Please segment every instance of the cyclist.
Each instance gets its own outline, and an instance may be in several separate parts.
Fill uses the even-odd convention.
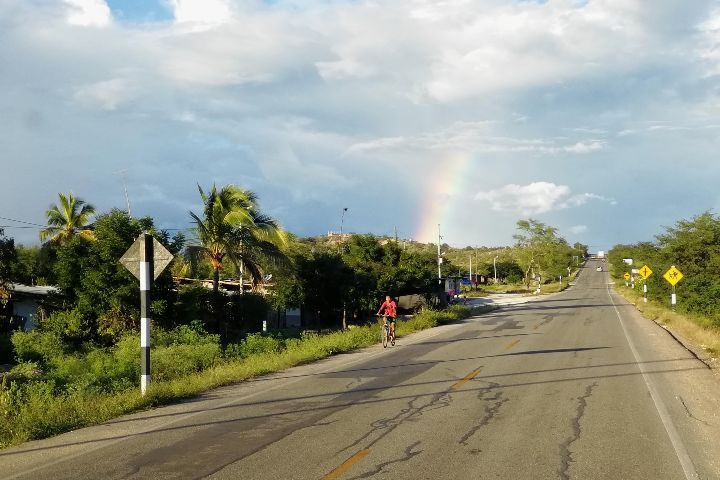
[[[395,339],[395,327],[397,315],[397,307],[396,303],[391,296],[387,295],[384,302],[380,307],[377,313],[379,315],[382,313],[385,324],[387,324],[388,316],[390,320],[390,326],[391,338]]]

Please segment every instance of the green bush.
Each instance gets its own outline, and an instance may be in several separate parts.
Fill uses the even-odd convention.
[[[41,329],[44,331],[53,332],[61,338],[68,341],[78,341],[88,335],[89,331],[81,315],[77,309],[66,311],[57,311],[53,313],[42,322]]]
[[[237,329],[238,328],[244,331],[260,331],[262,328],[262,321],[266,319],[270,306],[268,300],[262,295],[254,293],[246,293],[242,294],[232,294],[227,306],[229,315],[230,327]]]
[[[34,362],[23,362],[13,367],[8,374],[8,380],[15,382],[24,382],[39,378],[43,373],[38,364]]]
[[[171,330],[166,330],[159,328],[154,328],[151,330],[152,342],[153,347],[169,346],[176,345],[201,345],[211,343],[215,343],[219,344],[219,335],[209,334],[204,328],[201,321],[195,320],[188,325],[182,325]]]
[[[66,347],[60,336],[57,333],[49,331],[34,330],[29,332],[17,331],[13,333],[11,339],[16,355],[18,362],[37,362],[44,366],[54,358],[64,354]]]
[[[225,352],[225,356],[229,358],[245,358],[253,354],[278,352],[285,348],[285,342],[282,340],[270,335],[257,333],[258,334],[249,334],[244,340],[237,344],[232,344],[227,346]]]
[[[303,333],[300,338],[286,338],[294,332],[283,335],[250,335],[241,343],[227,348],[226,359],[222,359],[220,346],[215,335],[209,335],[197,325],[169,330],[155,329],[159,344],[152,351],[153,381],[147,395],[141,396],[138,391],[140,346],[138,335],[126,335],[114,347],[89,349],[86,353],[69,355],[47,347],[50,353],[40,354],[36,344],[43,344],[49,337],[37,334],[17,336],[25,343],[35,345],[33,349],[20,349],[48,359],[49,371],[41,377],[25,382],[3,380],[0,384],[0,448],[30,440],[42,438],[80,427],[101,422],[125,413],[195,395],[203,391],[326,357],[330,355],[376,344],[379,340],[379,326],[375,324],[327,334]],[[458,305],[441,312],[427,310],[410,319],[398,321],[398,335],[405,335],[443,323],[465,318],[477,312]],[[24,364],[17,371],[23,370],[23,378],[34,377],[36,365]]]
[[[215,343],[207,343],[198,345],[177,345],[153,349],[151,358],[153,378],[156,381],[163,381],[182,377],[193,373],[202,371],[211,367],[221,358],[221,350],[219,344]]]
[[[197,319],[201,319],[208,323],[211,319],[210,316],[212,301],[212,291],[199,284],[184,286],[179,289],[175,309],[177,313],[177,322],[183,324],[189,323],[193,320]]]

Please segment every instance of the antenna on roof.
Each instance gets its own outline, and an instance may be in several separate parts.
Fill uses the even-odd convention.
[[[114,174],[112,175],[118,175],[122,179],[127,208],[127,212],[128,216],[131,216],[131,212],[129,199],[128,195],[126,179],[127,169],[123,169],[112,173]]]

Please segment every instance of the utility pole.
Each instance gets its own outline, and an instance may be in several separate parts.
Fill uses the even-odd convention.
[[[398,233],[397,226],[394,227],[395,238],[395,242],[397,245],[398,241]]]
[[[438,224],[438,238],[437,251],[438,273],[438,283],[440,284],[442,283],[441,278],[442,278],[441,271],[442,258],[441,257],[441,241],[442,237],[440,233],[440,224]]]
[[[341,223],[340,234],[342,239],[344,223],[344,216],[346,211],[347,213],[348,209],[347,207],[344,207],[342,213],[341,219]]]
[[[495,256],[493,261],[494,273],[494,283],[497,284],[497,272],[496,263],[498,256]]]

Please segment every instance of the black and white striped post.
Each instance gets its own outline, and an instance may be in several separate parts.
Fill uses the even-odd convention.
[[[153,238],[150,234],[145,233],[141,234],[142,242],[140,249],[140,288],[141,310],[141,393],[144,395],[150,383],[151,373],[151,356],[150,358],[151,337],[150,333],[151,327],[150,311],[154,266]]]
[[[126,267],[140,282],[141,318],[140,340],[141,348],[141,391],[144,396],[150,383],[151,375],[151,324],[150,311],[153,282],[167,266],[172,262],[173,256],[163,245],[147,233],[142,233],[120,259],[120,263]]]

